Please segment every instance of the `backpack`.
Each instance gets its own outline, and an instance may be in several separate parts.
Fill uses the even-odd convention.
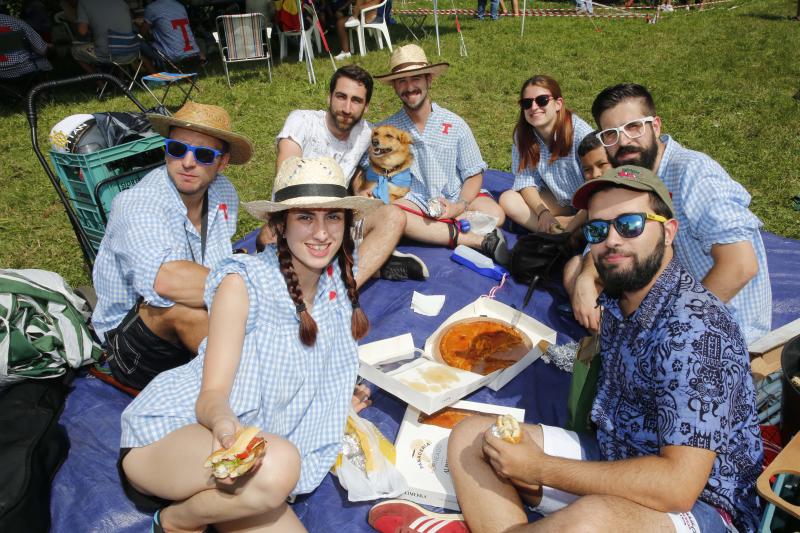
[[[526,285],[531,283],[535,277],[553,281],[553,277],[558,275],[562,272],[567,260],[573,255],[573,247],[571,243],[571,234],[567,233],[553,234],[538,232],[534,232],[520,237],[511,251],[511,258],[510,271],[514,279],[518,282]]]

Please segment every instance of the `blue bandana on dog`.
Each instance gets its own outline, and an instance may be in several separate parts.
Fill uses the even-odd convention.
[[[390,177],[378,173],[369,165],[366,170],[366,181],[377,182],[377,185],[373,191],[373,196],[382,200],[385,204],[389,204],[391,200],[389,195],[388,184],[390,183],[398,187],[411,187],[412,175],[410,168],[404,170]]]

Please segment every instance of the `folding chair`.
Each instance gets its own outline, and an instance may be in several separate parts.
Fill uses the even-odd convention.
[[[150,75],[143,76],[142,81],[148,89],[152,96],[158,101],[159,105],[164,106],[170,89],[174,85],[183,92],[184,96],[183,100],[178,107],[182,107],[188,99],[193,89],[197,87],[194,80],[197,76],[197,73],[182,73],[161,72]],[[150,88],[151,85],[163,87],[164,92],[160,100],[155,96]],[[185,81],[189,83],[188,90],[180,83]]]
[[[228,67],[228,63],[251,61],[267,61],[269,80],[272,81],[271,69],[272,55],[270,42],[271,34],[271,27],[267,27],[264,15],[260,13],[249,13],[236,15],[223,15],[216,18],[217,31],[215,34],[229,87],[231,86]]]
[[[278,33],[280,49],[280,60],[283,61],[287,54],[288,47],[286,42],[289,37],[305,38],[307,45],[308,53],[313,57],[312,35],[316,43],[317,50],[321,53],[323,49],[319,29],[319,24],[317,14],[315,9],[307,4],[303,4],[303,8],[311,17],[311,22],[308,27],[303,31],[299,30],[295,31],[282,31],[278,25]],[[303,61],[305,48],[300,41],[298,61]]]
[[[140,52],[140,44],[138,35],[134,32],[123,33],[110,30],[108,32],[108,47],[109,59],[108,63],[112,66],[112,74],[115,68],[130,82],[128,90],[138,83],[137,78],[141,70],[143,63]],[[101,98],[107,86],[106,82],[97,97]],[[133,76],[127,71],[129,67],[134,70]],[[139,85],[149,91],[144,85]]]
[[[349,30],[355,30],[358,36],[359,50],[360,55],[364,56],[366,54],[365,39],[365,34],[366,30],[371,30],[378,44],[379,49],[383,49],[383,44],[381,34],[386,41],[389,51],[393,52],[390,36],[383,12],[381,12],[370,22],[366,22],[365,17],[368,12],[378,10],[386,5],[387,0],[383,0],[382,2],[376,5],[365,8],[360,11],[359,25],[349,28]],[[349,36],[350,42],[350,49],[353,50],[353,43],[352,32]]]

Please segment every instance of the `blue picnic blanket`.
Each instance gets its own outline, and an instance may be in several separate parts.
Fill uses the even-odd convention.
[[[150,517],[138,512],[124,495],[117,476],[116,465],[120,435],[119,416],[130,400],[128,396],[96,379],[84,376],[76,380],[61,419],[70,439],[70,454],[53,481],[51,508],[53,532],[141,532],[149,530]],[[363,343],[411,332],[416,346],[421,348],[427,338],[447,317],[492,288],[498,283],[450,260],[450,250],[402,243],[399,250],[419,255],[429,267],[431,277],[424,282],[372,280],[362,288],[361,303],[371,322],[371,330]],[[524,408],[526,422],[560,425],[566,421],[566,400],[570,375],[539,359],[496,393],[484,387],[465,399],[475,401]],[[349,503],[345,492],[330,473],[317,490],[296,500],[292,508],[310,532],[342,531],[355,532],[372,532],[365,519],[372,503]],[[764,232],[763,236],[767,251],[773,295],[773,329],[800,317],[800,277],[795,273],[800,262],[800,242]],[[524,312],[557,331],[559,344],[580,338],[585,332],[573,319],[558,312],[557,304],[567,302],[561,287],[536,288]],[[394,441],[406,407],[405,403],[373,386],[373,406],[363,411],[362,416],[374,422],[389,440]],[[429,317],[416,314],[409,307],[414,290],[428,295],[443,294],[447,297],[439,316]],[[520,306],[527,288],[509,280],[496,294],[496,299],[509,305]],[[508,189],[514,179],[510,174],[489,170],[483,186],[496,193]],[[251,234],[235,247],[253,247],[255,235]],[[507,232],[510,246],[517,237]]]

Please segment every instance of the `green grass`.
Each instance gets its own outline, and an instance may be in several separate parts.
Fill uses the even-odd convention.
[[[800,23],[786,19],[797,11],[793,0],[736,1],[698,12],[679,11],[650,26],[641,20],[597,20],[598,33],[588,19],[528,17],[525,36],[520,38],[519,19],[479,22],[462,16],[461,23],[469,57],[459,57],[459,42],[452,16],[441,17],[443,55],[438,59],[432,35],[421,42],[431,60],[449,61],[451,68],[433,83],[433,100],[463,116],[473,129],[484,158],[492,168],[510,171],[511,131],[517,114],[515,103],[521,81],[535,73],[548,73],[560,81],[567,105],[591,123],[590,106],[599,89],[623,81],[641,82],[652,90],[665,130],[686,147],[704,151],[721,163],[753,196],[751,208],[772,232],[800,239],[800,213],[791,210],[791,197],[800,192],[800,102],[792,98],[800,89],[800,63],[797,59]],[[0,265],[6,268],[41,268],[58,272],[74,285],[88,282],[79,248],[58,198],[31,150],[27,120],[22,111],[7,111],[0,125],[4,151],[0,182]],[[228,173],[244,201],[268,197],[274,173],[274,138],[291,109],[324,107],[332,65],[326,56],[314,61],[319,84],[308,85],[303,64],[282,63],[273,70],[273,83],[268,82],[265,68],[233,67],[233,89],[228,88],[217,57],[211,57],[209,75],[201,79],[197,101],[222,105],[232,114],[236,129],[253,138],[257,151],[253,161],[244,167],[231,167]],[[132,109],[132,104],[122,95],[98,103],[87,91],[64,91],[39,111],[40,142],[46,146],[49,128],[63,117],[74,113]],[[377,85],[367,117],[371,122],[380,120],[398,110],[398,101],[389,86]],[[373,51],[356,61],[375,75],[387,72],[389,51]],[[410,39],[403,26],[391,28],[395,46]],[[258,226],[245,213],[240,220],[240,235]],[[368,37],[368,48],[375,49],[374,42]],[[463,1],[458,7],[474,8]],[[146,93],[138,95],[147,104]]]

